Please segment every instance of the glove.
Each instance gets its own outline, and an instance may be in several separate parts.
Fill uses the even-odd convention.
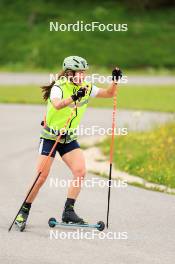
[[[74,102],[80,99],[85,96],[87,89],[85,88],[81,88],[75,93],[71,96],[71,97]]]
[[[112,72],[112,79],[115,83],[116,82],[121,78],[122,78],[122,72],[119,68],[115,68]]]

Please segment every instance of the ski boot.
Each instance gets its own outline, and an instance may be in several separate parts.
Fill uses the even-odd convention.
[[[81,224],[87,224],[87,222],[86,222],[75,213],[73,206],[69,206],[69,207],[64,209],[62,216],[62,222],[66,223]]]
[[[30,208],[25,206],[24,204],[18,215],[15,221],[15,223],[18,229],[22,232],[23,232],[26,226],[27,219],[29,215]]]

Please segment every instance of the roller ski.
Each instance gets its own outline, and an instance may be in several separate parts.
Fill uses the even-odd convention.
[[[100,231],[103,231],[105,227],[105,226],[104,222],[100,221],[96,224],[90,224],[86,222],[76,214],[73,208],[68,208],[70,209],[64,209],[62,217],[62,222],[59,222],[54,218],[53,217],[49,219],[48,223],[49,225],[49,227],[54,228],[56,226],[73,227],[91,228],[95,228]]]
[[[15,224],[17,228],[20,232],[23,232],[25,230],[26,224],[29,214],[30,208],[27,206],[23,205],[23,206],[17,217],[16,216]]]

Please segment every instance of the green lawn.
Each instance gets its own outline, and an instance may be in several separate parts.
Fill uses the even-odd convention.
[[[41,90],[39,87],[35,86],[31,86],[27,85],[28,86],[0,86],[0,102],[3,103],[13,103],[32,104],[39,104],[43,103],[42,97]]]
[[[139,176],[150,182],[161,184],[165,185],[169,187],[175,188],[175,124],[168,124],[149,132],[142,133],[138,132],[134,132],[130,133],[126,136],[119,136],[115,138],[114,159],[114,163],[116,167],[133,175]],[[105,155],[109,157],[110,139],[106,139],[100,146]]]
[[[167,68],[171,69],[175,68],[175,57],[174,48],[175,44],[174,27],[174,8],[147,10],[133,10],[126,8],[122,1],[71,1],[67,2],[63,1],[45,1],[41,0],[35,1],[9,1],[1,0],[0,2],[1,18],[0,16],[1,30],[0,49],[3,51],[0,55],[0,68],[8,70],[29,71],[29,70],[46,69],[52,72],[56,69],[60,68],[64,57],[74,54],[86,57],[90,65],[111,69],[116,64],[123,68],[131,69],[160,68]],[[61,24],[75,23],[80,20],[86,23],[90,23],[94,21],[105,24],[128,24],[128,31],[122,32],[96,31],[67,31],[49,32],[49,21],[57,21]]]
[[[155,86],[140,86],[120,86],[119,91],[118,89],[117,104],[118,108],[134,109],[141,110],[163,111],[171,112],[175,112],[175,87],[171,86],[163,86],[159,87]],[[112,99],[106,99],[102,100],[100,99],[96,99],[91,101],[91,106],[96,107],[111,107],[112,103]]]
[[[126,86],[124,85],[119,87],[118,91],[117,102],[117,107],[121,109],[131,109],[159,111],[175,112],[175,87],[171,86],[161,86],[159,87],[155,86],[151,87],[145,86],[139,87],[141,86]],[[20,103],[39,104],[43,103],[41,96],[41,88],[34,86],[0,86],[0,103]],[[94,107],[112,107],[112,99],[99,99],[91,99],[89,106]]]

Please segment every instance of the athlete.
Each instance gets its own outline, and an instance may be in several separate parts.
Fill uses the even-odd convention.
[[[80,184],[74,184],[73,180],[71,184],[68,189],[67,197],[62,216],[62,221],[68,223],[78,223],[82,224],[86,222],[77,215],[74,209],[74,205],[81,189],[81,183],[86,175],[85,160],[83,153],[77,140],[76,130],[87,107],[88,103],[90,97],[107,98],[113,97],[117,86],[117,82],[122,76],[121,70],[119,68],[115,68],[112,72],[112,81],[107,89],[99,88],[92,84],[85,81],[85,75],[86,71],[89,67],[87,62],[85,59],[78,56],[70,56],[65,58],[63,64],[63,70],[56,81],[51,84],[50,86],[42,86],[43,98],[47,103],[47,111],[40,137],[39,154],[37,165],[37,173],[41,172],[39,177],[27,200],[23,205],[21,210],[17,217],[15,222],[20,229],[24,230],[31,206],[41,187],[47,179],[52,163],[57,151],[62,159],[72,172],[73,178]],[[42,171],[42,165],[46,160],[58,136],[61,132],[72,111],[75,107],[75,112],[71,119],[67,128],[61,135],[61,138],[45,167],[44,171]]]

